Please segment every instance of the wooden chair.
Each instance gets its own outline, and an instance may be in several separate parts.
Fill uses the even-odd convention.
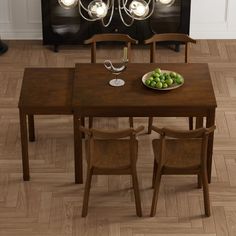
[[[85,187],[83,205],[82,213],[82,217],[87,216],[88,209],[88,205],[90,189],[91,185],[92,175],[131,175],[133,184],[135,198],[136,210],[136,214],[141,217],[142,215],[140,196],[137,176],[136,165],[138,154],[138,142],[135,135],[144,129],[143,125],[138,128],[136,129],[127,129],[114,132],[110,131],[104,131],[93,129],[87,129],[81,126],[80,130],[86,134],[88,138],[87,138],[85,146],[86,146],[87,170],[87,177]],[[128,137],[130,139],[123,139]]]
[[[156,61],[156,43],[159,42],[173,42],[183,44],[185,44],[185,63],[188,63],[188,44],[191,43],[196,43],[196,40],[195,40],[191,38],[187,35],[186,34],[172,33],[167,33],[165,34],[156,34],[150,38],[144,41],[145,44],[150,44],[150,63],[155,63]],[[149,117],[148,128],[148,132],[150,135],[151,131],[151,127],[153,123],[153,117]],[[193,128],[193,117],[189,117],[189,129],[192,130]]]
[[[203,191],[205,212],[206,216],[210,216],[210,206],[208,185],[207,172],[207,156],[208,138],[209,134],[215,130],[215,126],[208,128],[202,128],[191,131],[180,131],[172,130],[165,128],[160,129],[156,127],[152,126],[152,130],[153,130],[160,134],[160,139],[153,139],[154,163],[153,179],[154,191],[150,216],[155,216],[156,212],[156,208],[158,197],[159,187],[160,189],[161,176],[165,174],[167,175],[174,174],[172,175],[185,174],[194,174],[198,175],[198,187],[201,187],[201,182],[203,186]],[[171,139],[165,138],[170,137]]]
[[[139,42],[128,35],[124,34],[115,34],[109,33],[111,34],[97,34],[92,36],[91,38],[84,41],[85,44],[92,44],[91,49],[91,63],[96,63],[96,55],[97,43],[106,42],[122,42],[126,45],[127,49],[128,59],[130,63],[131,59],[131,44],[136,44]],[[93,124],[93,117],[89,117],[89,128],[92,128]],[[130,117],[129,118],[130,127],[133,127],[133,119],[134,118]]]

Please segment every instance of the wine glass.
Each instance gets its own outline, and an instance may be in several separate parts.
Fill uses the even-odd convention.
[[[104,63],[105,68],[113,74],[115,75],[115,79],[110,80],[109,83],[112,86],[116,87],[123,86],[125,83],[126,82],[122,79],[117,77],[126,69],[128,61],[128,59],[124,60],[123,61],[123,62],[116,66],[114,66],[110,60],[105,60]]]

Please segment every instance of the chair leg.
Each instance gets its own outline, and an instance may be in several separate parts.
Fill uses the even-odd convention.
[[[161,181],[161,170],[158,170],[157,173],[155,183],[153,196],[151,210],[150,216],[153,217],[155,216],[156,212],[157,203],[159,190]]]
[[[85,127],[85,117],[81,117],[81,126]],[[85,133],[83,131],[82,134],[81,133],[83,140],[85,137]]]
[[[93,126],[93,117],[89,117],[89,128],[92,128]]]
[[[92,174],[93,170],[92,169],[88,169],[87,174],[86,182],[85,186],[84,195],[83,204],[82,213],[82,217],[86,217],[87,216],[88,208],[89,197],[91,185],[92,178]]]
[[[200,173],[196,176],[198,176],[198,187],[199,189],[202,188],[202,183],[201,174]]]
[[[193,117],[189,117],[189,130],[193,130]]]
[[[152,200],[152,204],[150,216],[152,217],[156,215],[157,204],[158,196],[159,191],[161,182],[161,171],[162,170],[158,169],[155,182],[154,190]]]
[[[155,184],[155,180],[157,172],[158,165],[155,158],[154,157],[153,171],[152,185],[152,188],[154,188]]]
[[[141,204],[140,195],[138,181],[136,170],[134,171],[132,171],[132,179],[134,191],[135,201],[136,208],[136,212],[137,216],[141,217],[142,215],[142,211]]]
[[[209,217],[210,215],[210,205],[209,194],[208,181],[207,172],[205,169],[202,173],[202,177],[203,191],[204,201],[205,215]]]
[[[133,117],[129,117],[129,120],[130,128],[133,128],[134,126],[134,124]]]
[[[152,132],[151,128],[153,123],[153,117],[149,117],[148,122],[148,134],[151,134],[151,130]]]

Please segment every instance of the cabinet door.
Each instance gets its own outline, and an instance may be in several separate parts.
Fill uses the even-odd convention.
[[[150,26],[153,33],[168,33],[179,32],[181,27],[181,0],[175,0],[175,1],[172,6],[167,6],[163,4],[159,1],[155,3],[155,9],[153,14],[151,18],[150,19]]]
[[[43,36],[44,44],[61,44],[82,43],[88,36],[88,29],[90,25],[85,20],[80,17],[79,12],[77,7],[70,9],[65,9],[60,6],[57,0],[42,0],[43,27]]]

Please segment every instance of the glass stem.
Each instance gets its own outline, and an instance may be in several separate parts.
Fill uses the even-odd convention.
[[[118,81],[118,75],[116,73],[115,78],[115,82],[117,85]]]

